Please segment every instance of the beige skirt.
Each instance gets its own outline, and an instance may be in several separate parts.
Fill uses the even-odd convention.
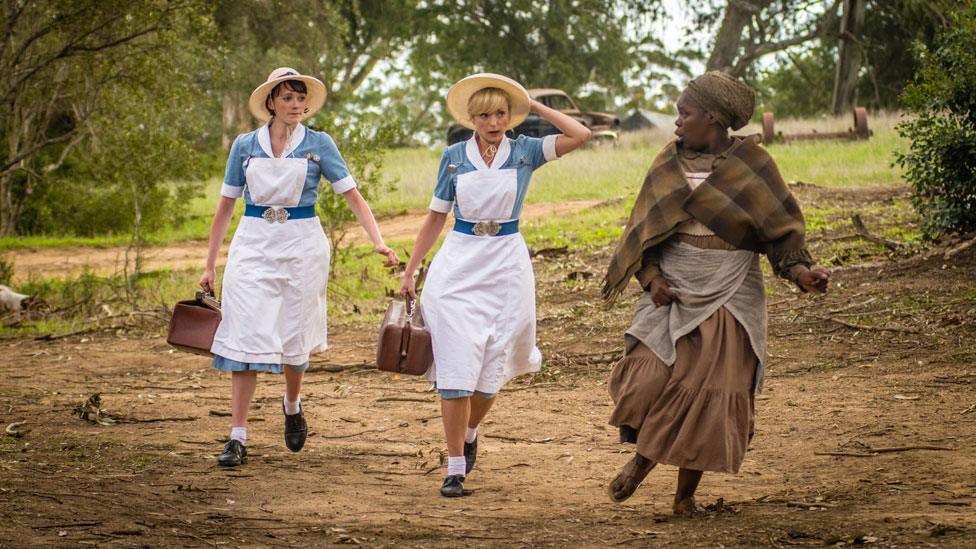
[[[640,342],[630,349],[611,373],[608,388],[615,405],[609,423],[621,429],[621,441],[635,443],[638,454],[655,462],[701,471],[738,472],[754,430],[754,407],[753,384],[757,363],[747,332],[723,306],[692,332],[676,341],[676,362],[671,368]]]

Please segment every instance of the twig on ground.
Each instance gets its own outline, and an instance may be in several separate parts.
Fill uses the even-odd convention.
[[[955,451],[948,447],[928,445],[910,445],[908,446],[885,447],[875,448],[867,447],[864,452],[830,451],[815,451],[813,455],[828,456],[857,457],[875,457],[883,453],[891,453],[915,450]]]
[[[922,334],[920,330],[913,328],[882,326],[874,326],[851,323],[834,317],[827,317],[816,315],[810,315],[820,320],[832,322],[844,327],[856,330],[865,331],[884,331],[905,333]]]
[[[960,413],[960,415],[964,415],[974,411],[975,409],[976,411],[976,403],[973,404],[966,409]]]
[[[360,363],[340,364],[324,362],[320,363],[312,362],[306,372],[320,372],[337,373],[345,371],[366,370],[377,370],[375,363],[366,362]]]
[[[403,423],[398,425],[384,429],[376,429],[366,430],[359,432],[350,434],[342,435],[318,435],[321,437],[327,439],[338,439],[349,438],[365,434],[380,433],[386,432],[407,426],[409,424]]]
[[[27,420],[9,423],[5,429],[5,433],[10,436],[15,438],[19,438],[30,432],[30,430],[22,431],[17,430],[17,428],[27,423]]]
[[[144,423],[165,422],[196,421],[199,417],[189,416],[183,417],[168,417],[144,419],[124,417],[114,417],[116,423]]]
[[[877,236],[871,234],[864,223],[859,214],[854,214],[851,219],[853,225],[858,235],[866,240],[880,244],[888,248],[893,251],[897,250],[903,246],[903,243]]]

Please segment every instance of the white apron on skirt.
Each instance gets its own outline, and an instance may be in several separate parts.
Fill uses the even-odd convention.
[[[425,320],[432,337],[434,364],[426,376],[441,389],[497,393],[507,381],[518,375],[539,370],[543,359],[536,345],[535,280],[527,247],[521,233],[502,236],[474,236],[451,230],[431,263],[421,298]],[[511,216],[516,194],[515,170],[485,169],[458,175],[456,198],[463,218],[470,221],[506,220]]]
[[[270,223],[263,218],[246,216],[241,219],[231,244],[223,280],[222,319],[214,338],[212,353],[240,362],[300,365],[308,361],[309,355],[327,349],[326,289],[328,280],[330,248],[319,219],[315,217]],[[308,160],[279,158],[251,158],[246,180],[252,197],[264,197],[272,203],[261,206],[292,207],[298,205]]]

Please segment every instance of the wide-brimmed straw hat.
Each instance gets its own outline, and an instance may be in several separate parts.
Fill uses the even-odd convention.
[[[325,103],[327,92],[324,84],[318,79],[310,76],[302,75],[294,69],[287,67],[280,67],[273,70],[269,75],[267,81],[254,89],[249,98],[249,109],[252,115],[260,121],[265,122],[271,118],[271,113],[267,110],[266,101],[273,88],[282,82],[289,80],[295,80],[302,81],[306,86],[307,112],[303,114],[303,120],[311,116],[320,109]]]
[[[530,97],[526,89],[513,79],[495,73],[478,73],[464,78],[453,85],[447,93],[447,107],[449,112],[458,123],[472,130],[474,125],[468,112],[468,103],[472,95],[482,89],[492,87],[500,89],[507,93],[510,101],[510,120],[508,129],[514,128],[523,122],[530,112]]]

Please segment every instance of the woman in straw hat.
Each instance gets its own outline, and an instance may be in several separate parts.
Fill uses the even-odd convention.
[[[326,296],[330,249],[314,207],[322,176],[330,182],[334,192],[342,194],[388,267],[398,263],[396,253],[386,246],[371,212],[330,135],[304,127],[301,122],[322,108],[327,96],[321,81],[288,68],[277,68],[250,95],[249,111],[265,124],[258,129],[238,136],[231,147],[224,182],[211,227],[207,263],[199,285],[211,293],[215,287],[215,263],[234,209],[235,200],[243,195],[246,208],[230,247],[223,280],[222,319],[213,341],[214,368],[232,373],[232,426],[230,440],[217,460],[220,465],[233,466],[246,462],[246,424],[249,406],[255,390],[257,372],[285,373],[286,388],[282,403],[285,445],[295,453],[305,444],[307,429],[299,394],[310,354],[327,349]]]
[[[766,318],[764,285],[758,257],[765,253],[775,273],[796,283],[803,291],[826,292],[829,274],[820,269],[811,269],[813,261],[805,246],[803,217],[771,157],[754,139],[729,136],[729,130],[745,127],[754,112],[754,92],[745,84],[721,72],[710,72],[691,81],[678,100],[677,140],[667,145],[652,163],[605,277],[604,297],[612,301],[634,275],[644,289],[632,324],[625,334],[625,355],[612,372],[607,388],[616,404],[609,422],[620,429],[621,442],[635,443],[637,452],[610,484],[609,496],[619,502],[629,498],[657,463],[680,467],[673,507],[675,514],[692,515],[700,511],[693,498],[703,471],[738,472],[754,429],[754,394],[761,388],[765,358]]]
[[[401,294],[416,299],[414,273],[439,236],[449,213],[453,211],[456,223],[430,265],[423,295],[423,313],[432,338],[435,366],[427,373],[440,393],[443,422],[448,448],[448,472],[440,493],[447,497],[463,496],[463,482],[476,461],[478,426],[492,405],[496,394],[511,377],[540,369],[541,355],[535,344],[535,299],[534,276],[527,248],[518,228],[518,220],[533,170],[572,151],[588,140],[591,132],[574,119],[530,99],[524,87],[507,77],[487,73],[468,76],[452,86],[447,96],[447,108],[458,122],[475,131],[471,139],[449,146],[443,153],[430,209],[418,235],[412,255],[403,275]],[[563,133],[539,138],[521,136],[511,140],[504,133],[524,121],[531,109]]]

